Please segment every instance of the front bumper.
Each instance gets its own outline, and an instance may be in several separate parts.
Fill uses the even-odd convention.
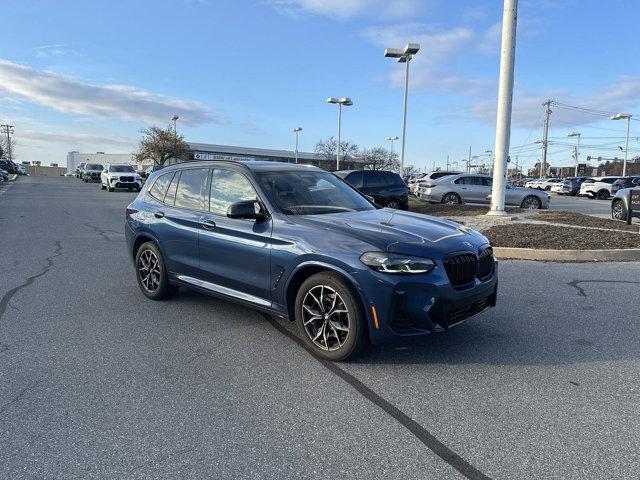
[[[140,188],[142,187],[142,183],[137,181],[131,182],[125,182],[117,181],[115,182],[110,182],[110,187],[119,189],[132,188]]]
[[[420,275],[388,275],[372,271],[359,273],[357,280],[359,284],[369,319],[371,338],[373,345],[408,337],[417,337],[444,331],[483,311],[496,305],[498,280],[497,271],[497,262],[494,258],[493,272],[488,277],[481,279],[475,278],[473,283],[463,288],[456,288],[450,284],[443,262],[436,260],[436,269],[428,274]],[[376,313],[377,325],[373,315],[374,309]]]

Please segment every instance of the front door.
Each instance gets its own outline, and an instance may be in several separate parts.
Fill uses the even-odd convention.
[[[232,203],[245,200],[257,200],[257,194],[251,183],[244,174],[232,169],[214,168],[211,176],[208,212],[202,215],[199,239],[200,265],[200,278],[206,282],[205,287],[253,303],[265,306],[271,305],[270,281],[270,267],[272,223],[270,219],[258,222],[253,220],[227,218],[227,210]]]

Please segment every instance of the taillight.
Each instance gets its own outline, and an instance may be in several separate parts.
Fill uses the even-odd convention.
[[[129,219],[131,216],[132,215],[138,212],[138,210],[127,207],[125,210],[125,215],[126,219]]]

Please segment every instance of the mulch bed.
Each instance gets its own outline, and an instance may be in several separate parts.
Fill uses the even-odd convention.
[[[595,217],[579,213],[559,211],[544,211],[537,214],[531,219],[536,220],[587,227],[622,230],[639,233],[640,231],[640,226],[636,225],[627,225],[625,222],[602,218]]]
[[[435,204],[431,204],[419,199],[410,196],[410,201],[409,211],[436,216],[442,216],[446,217],[455,216],[474,216],[487,214],[489,210],[489,206],[465,205]],[[523,210],[519,208],[508,208],[505,210],[509,213],[517,213]]]
[[[508,224],[494,226],[482,232],[490,241],[492,246],[499,247],[570,250],[622,249],[640,248],[640,234],[634,233],[609,232],[600,230],[578,229],[552,225],[532,224]]]

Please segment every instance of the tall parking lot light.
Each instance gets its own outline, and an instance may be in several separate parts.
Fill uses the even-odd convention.
[[[629,138],[630,122],[632,115],[628,113],[617,113],[609,118],[612,120],[622,120],[626,119],[627,121],[626,139],[625,144],[625,154],[624,158],[622,176],[626,176],[626,169],[628,154],[628,146]]]
[[[336,170],[339,170],[340,159],[341,149],[341,114],[342,106],[352,106],[353,104],[352,100],[348,97],[337,98],[333,97],[327,98],[327,103],[334,104],[338,104],[338,129],[336,161]]]
[[[295,163],[298,163],[298,135],[301,130],[302,132],[302,128],[300,127],[296,127],[292,129],[292,133],[293,131],[295,135]]]
[[[179,118],[179,116],[178,115],[174,115],[171,119],[173,121],[174,127],[174,135],[177,135],[177,121]]]
[[[579,152],[580,147],[581,133],[579,132],[571,132],[566,136],[571,137],[577,137],[577,143],[575,149],[575,158],[576,160],[574,176],[577,177],[578,175]]]
[[[385,49],[384,56],[390,58],[396,58],[398,63],[405,63],[404,96],[403,119],[400,163],[400,175],[403,176],[404,168],[405,145],[406,141],[406,130],[407,108],[408,98],[409,64],[414,55],[417,54],[420,49],[420,44],[414,43],[409,43],[405,45],[404,49],[399,49],[391,48]]]
[[[393,158],[393,143],[394,141],[399,139],[399,137],[397,136],[390,136],[385,138],[387,139],[385,140],[390,141],[390,159],[392,162]]]

